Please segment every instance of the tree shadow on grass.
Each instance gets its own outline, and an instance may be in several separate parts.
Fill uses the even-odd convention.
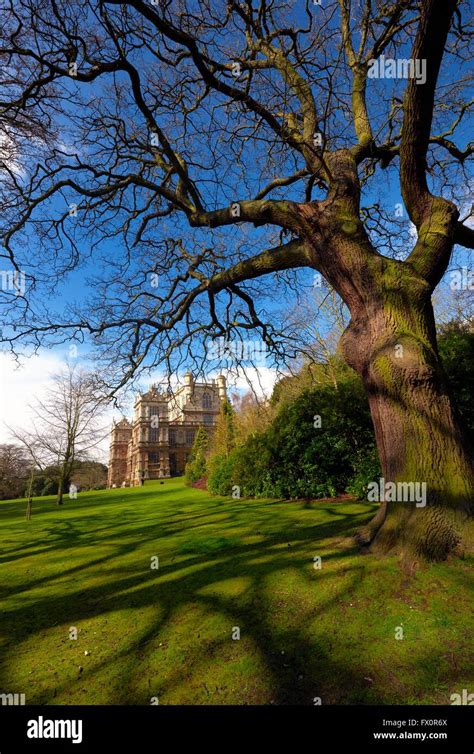
[[[354,528],[372,514],[339,516],[333,521],[306,526],[301,522],[289,532],[278,531],[265,534],[264,542],[244,543],[238,539],[224,538],[223,546],[215,552],[207,552],[203,567],[202,547],[193,553],[192,541],[187,553],[175,562],[163,562],[158,572],[152,572],[144,561],[143,569],[133,564],[125,577],[123,566],[115,568],[113,562],[149,542],[156,551],[158,542],[183,532],[181,527],[173,525],[137,526],[131,515],[119,524],[124,531],[134,524],[126,542],[117,542],[117,530],[112,531],[114,546],[110,553],[48,575],[31,578],[20,587],[23,592],[50,584],[58,577],[73,576],[79,579],[81,572],[100,566],[99,575],[108,563],[106,584],[88,586],[80,582],[73,588],[68,584],[66,594],[39,596],[32,605],[23,604],[4,611],[2,622],[8,642],[2,649],[4,667],[8,670],[10,654],[18,649],[18,643],[66,622],[71,625],[82,625],[92,618],[116,611],[159,605],[164,617],[143,633],[123,651],[104,661],[104,665],[122,662],[127,665],[126,659],[163,630],[181,608],[193,602],[227,617],[232,624],[240,624],[251,638],[272,679],[272,697],[276,703],[309,700],[308,694],[315,683],[309,682],[307,672],[311,656],[322,657],[324,651],[302,637],[294,627],[277,636],[268,618],[264,617],[259,603],[264,598],[260,592],[267,576],[283,568],[299,569],[310,566],[307,555],[298,552],[316,539],[324,540],[347,531],[347,519]],[[81,528],[63,521],[60,528],[45,537],[43,541],[49,552],[56,550],[62,561],[67,562],[68,550],[80,544],[87,547],[93,544],[99,552],[102,545],[110,546],[108,527],[102,525],[81,534]],[[235,600],[203,595],[202,591],[219,581],[240,577],[250,578],[252,602],[246,606]],[[244,514],[247,535],[252,532],[252,527],[266,522],[260,514],[249,524],[242,507],[230,505],[225,529],[239,524],[232,520]],[[60,686],[53,681],[40,693],[41,701],[52,701]],[[290,645],[298,640],[298,651],[291,647],[286,658],[289,662],[281,663],[277,648],[283,642]],[[134,699],[124,699],[120,688],[126,688],[131,681],[123,678],[117,691],[117,702],[133,703]],[[285,549],[280,548],[290,538],[292,547]],[[193,662],[200,663],[199,645]],[[85,672],[80,683],[86,683],[89,676]],[[100,671],[100,665],[91,672],[91,676]],[[18,587],[4,593],[18,593]],[[209,537],[206,530],[202,538]],[[341,557],[352,554],[342,552]],[[325,665],[331,661],[326,656]]]
[[[251,703],[312,704],[315,697],[321,697],[322,703],[369,703],[393,701],[393,691],[380,684],[372,690],[352,657],[345,658],[336,638],[310,629],[310,625],[357,592],[365,575],[364,556],[357,557],[357,548],[339,544],[373,515],[372,506],[363,505],[359,514],[321,503],[298,519],[279,521],[274,518],[282,502],[256,504],[248,511],[246,502],[227,504],[225,522],[221,520],[222,505],[204,513],[197,504],[196,516],[187,516],[187,525],[168,514],[148,525],[138,525],[133,511],[127,511],[119,523],[112,516],[110,525],[101,521],[85,532],[80,526],[63,525],[48,532],[41,541],[48,553],[57,551],[60,570],[47,575],[36,575],[23,583],[21,592],[51,586],[58,577],[74,577],[74,582],[57,585],[67,593],[42,594],[31,604],[18,604],[4,611],[2,621],[7,642],[1,651],[5,670],[4,685],[8,680],[12,656],[21,649],[21,643],[63,624],[86,627],[89,620],[129,610],[131,633],[141,609],[157,606],[160,614],[132,637],[124,637],[117,651],[86,669],[76,681],[48,679],[29,702],[53,703],[57,695],[77,694],[78,686],[91,690],[101,674],[110,673],[111,689],[107,697],[115,703],[148,703],[152,695],[195,701]],[[283,618],[276,613],[274,579],[280,574],[295,573],[309,584],[312,574],[308,548],[314,545],[327,563],[341,561],[338,571],[327,570],[320,576],[334,585],[321,596],[313,590],[302,615],[291,614],[291,581]],[[210,639],[183,639],[183,647],[173,646],[174,658],[182,656],[181,662],[166,661],[160,672],[150,658],[149,697],[137,679],[137,664],[144,658],[144,673],[157,640],[180,642],[175,623],[191,608],[197,608],[196,638],[200,631],[199,616],[219,616],[219,628]],[[232,669],[249,650],[262,669],[265,690],[252,690],[252,677],[247,677],[248,687],[233,694],[206,687],[206,698],[194,686],[214,666],[217,685],[223,663]],[[112,548],[109,553],[86,559],[84,563],[64,567],[70,551],[77,547]],[[179,534],[174,555],[169,551],[157,571],[150,570],[146,550],[157,553]],[[243,593],[235,596],[218,592],[222,582],[245,579],[247,584]],[[64,643],[48,657],[59,669]],[[120,559],[132,554],[140,548],[140,560],[120,565]],[[232,626],[240,626],[242,643],[231,641]],[[211,536],[222,538],[219,548],[205,550]],[[215,516],[217,534],[210,534],[206,519]],[[257,532],[263,539],[257,542],[243,541]],[[323,513],[327,520],[314,523],[315,512]],[[427,682],[428,674],[418,670],[420,683]],[[107,583],[86,583],[100,575]],[[357,636],[348,651],[357,651]],[[194,534],[195,517],[202,522]],[[189,544],[179,553],[179,541]]]

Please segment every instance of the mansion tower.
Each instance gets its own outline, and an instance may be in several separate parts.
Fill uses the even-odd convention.
[[[109,458],[108,487],[121,486],[137,486],[147,479],[154,479],[183,474],[185,465],[193,445],[197,428],[201,425],[212,431],[220,411],[220,405],[226,398],[226,380],[222,375],[209,383],[195,382],[192,374],[188,372],[184,378],[184,385],[175,392],[161,392],[154,386],[147,392],[139,395],[135,401],[133,422],[125,418],[112,425]]]

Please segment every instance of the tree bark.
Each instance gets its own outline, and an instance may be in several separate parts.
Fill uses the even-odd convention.
[[[63,503],[63,497],[64,479],[62,475],[59,479],[58,484],[58,490],[57,494],[56,503],[58,505],[62,505]]]
[[[397,549],[415,559],[442,560],[466,544],[467,522],[473,511],[473,465],[469,445],[451,397],[437,348],[434,317],[431,302],[431,288],[425,280],[397,262],[383,260],[384,269],[379,276],[370,276],[376,281],[366,293],[362,306],[359,299],[353,301],[351,322],[342,339],[342,351],[348,363],[360,374],[367,391],[384,482],[396,484],[396,499],[387,502],[383,480],[374,480],[384,492],[380,496],[381,508],[371,523],[359,532],[359,541],[381,552]],[[412,483],[425,490],[426,500],[406,499],[413,486],[399,483]]]

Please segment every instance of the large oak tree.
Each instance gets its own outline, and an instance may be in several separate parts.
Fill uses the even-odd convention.
[[[341,352],[366,385],[385,480],[427,483],[427,506],[396,502],[382,505],[374,522],[361,533],[361,540],[384,550],[395,546],[422,557],[443,558],[458,547],[472,505],[473,472],[471,459],[438,355],[431,296],[449,266],[455,244],[474,249],[474,233],[462,216],[466,171],[474,146],[466,142],[466,122],[471,111],[466,63],[472,56],[469,3],[452,0],[323,0],[319,3],[252,0],[223,2],[118,0],[10,0],[4,17],[0,119],[11,159],[4,159],[3,206],[4,256],[28,276],[26,292],[10,291],[16,311],[14,331],[9,314],[3,336],[13,347],[68,337],[91,338],[109,365],[115,364],[123,384],[145,365],[197,360],[210,341],[255,328],[274,352],[282,345],[264,292],[296,294],[307,268],[320,273],[346,304],[352,317],[341,341]],[[44,292],[66,273],[92,261],[106,271],[86,300],[66,303],[62,315],[45,305]],[[426,77],[374,78],[372,61],[418,61]],[[397,193],[406,218],[393,211]]]

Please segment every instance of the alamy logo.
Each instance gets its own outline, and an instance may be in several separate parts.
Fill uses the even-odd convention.
[[[31,739],[71,739],[73,744],[82,742],[82,720],[54,720],[44,719],[42,715],[37,720],[33,719],[28,721],[27,737]]]
[[[450,286],[451,290],[467,290],[474,291],[474,271],[469,269],[466,267],[462,267],[461,269],[450,272]]]
[[[452,705],[474,705],[474,693],[469,693],[467,689],[463,689],[462,694],[456,693],[451,694],[450,699]]]
[[[4,270],[0,270],[0,286],[1,290],[14,292],[15,296],[24,295],[26,288],[26,276],[23,271],[11,270],[12,271]]]
[[[370,482],[368,485],[368,493],[367,497],[369,502],[415,502],[417,507],[426,507],[426,493],[427,487],[426,482],[386,482],[384,478],[380,478],[379,482]]]
[[[207,357],[211,359],[232,358],[243,361],[250,362],[256,366],[265,366],[267,355],[267,347],[265,342],[260,340],[250,340],[234,341],[228,340],[223,337],[218,337],[207,346]]]
[[[386,79],[415,79],[417,84],[422,84],[426,83],[426,59],[398,59],[386,58],[382,54],[378,59],[369,59],[369,66],[367,74],[369,78]]]
[[[25,693],[20,694],[16,693],[0,693],[0,704],[3,706],[21,706],[25,705]]]

